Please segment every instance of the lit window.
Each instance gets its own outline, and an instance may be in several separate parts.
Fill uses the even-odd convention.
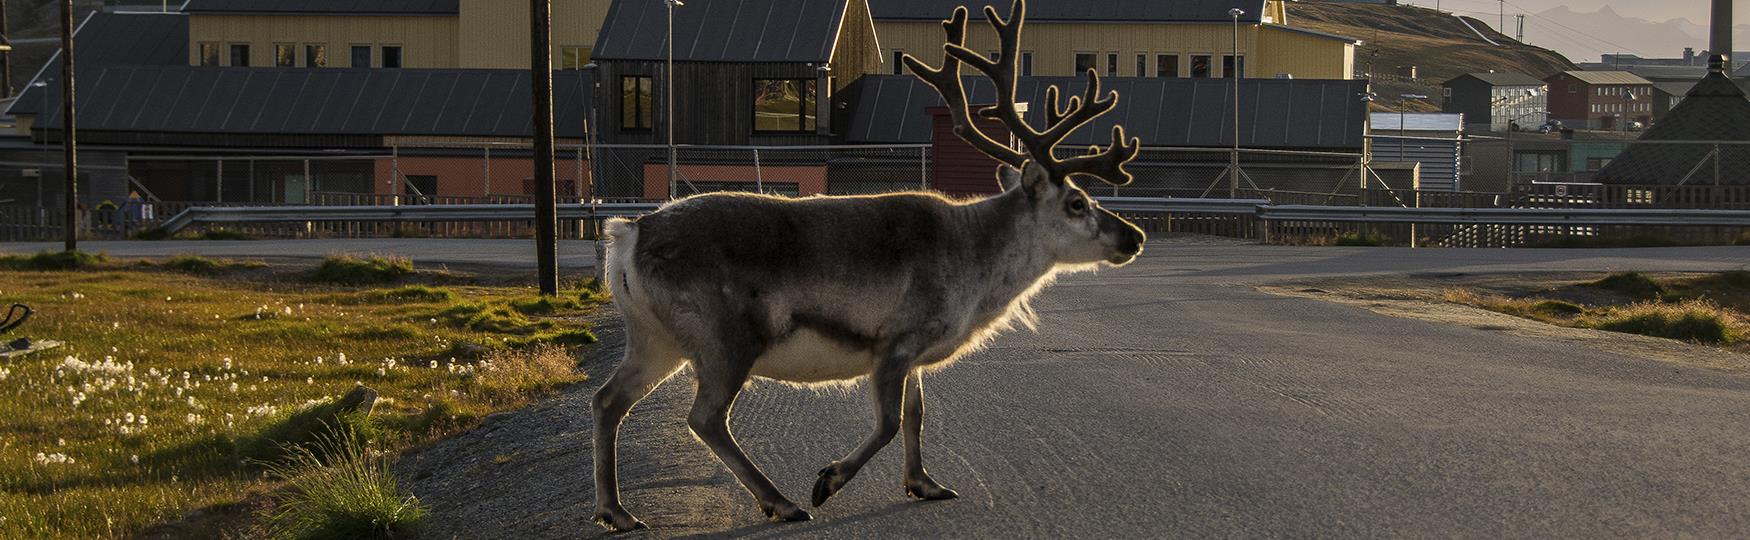
[[[203,66],[220,66],[220,55],[219,44],[215,42],[200,42],[198,45],[198,65]]]
[[[581,69],[590,62],[592,47],[572,46],[561,47],[561,69],[570,70],[576,70]]]
[[[648,130],[652,128],[652,109],[653,105],[652,84],[652,78],[648,76],[622,76],[621,81],[621,129],[626,130]]]
[[[807,79],[755,79],[753,99],[754,132],[812,132],[816,130],[816,81]]]
[[[319,68],[327,66],[326,48],[325,44],[307,44],[304,46],[305,50],[304,66],[310,68]]]
[[[275,45],[275,67],[295,67],[296,63],[296,57],[295,46],[291,44],[280,43]]]

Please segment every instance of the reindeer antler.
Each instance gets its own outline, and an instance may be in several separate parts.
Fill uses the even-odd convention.
[[[943,98],[955,124],[954,131],[958,136],[985,154],[1015,168],[1023,167],[1027,159],[1026,155],[992,139],[975,125],[969,114],[969,106],[960,75],[960,61],[945,53],[941,69],[933,69],[909,54],[903,54],[902,60],[914,74],[936,89]],[[942,23],[950,45],[963,45],[968,15],[965,6],[956,8],[951,18]]]
[[[939,70],[931,69],[907,54],[903,59],[918,76],[937,89],[949,106],[956,125],[954,132],[986,154],[1017,167],[1016,156],[1023,160],[1030,158],[1059,177],[1078,175],[1093,176],[1114,185],[1127,185],[1133,179],[1124,167],[1140,151],[1140,141],[1134,138],[1127,139],[1121,127],[1114,127],[1112,144],[1103,150],[1091,145],[1087,155],[1058,160],[1053,149],[1071,133],[1116,107],[1118,96],[1114,90],[1101,94],[1098,74],[1092,69],[1087,71],[1088,83],[1082,96],[1069,98],[1066,106],[1059,107],[1059,89],[1054,85],[1048,88],[1046,95],[1046,129],[1042,133],[1029,125],[1018,111],[1015,93],[1018,64],[1020,32],[1025,18],[1025,0],[1013,0],[1009,18],[1005,20],[990,5],[984,8],[984,14],[1001,41],[1000,56],[994,61],[966,47],[964,42],[967,10],[958,6],[951,18],[943,23],[949,39],[944,46],[944,67]],[[1026,148],[1025,155],[997,143],[972,124],[959,72],[961,62],[969,65],[995,83],[997,102],[978,111],[978,116],[1000,120]]]

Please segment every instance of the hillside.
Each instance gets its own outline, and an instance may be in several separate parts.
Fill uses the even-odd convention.
[[[1396,111],[1396,96],[1407,92],[1434,96],[1426,103],[1407,103],[1406,108],[1412,111],[1438,111],[1439,84],[1462,73],[1490,71],[1517,72],[1541,78],[1558,71],[1576,69],[1571,61],[1555,51],[1518,43],[1511,38],[1493,31],[1490,25],[1465,17],[1473,27],[1501,46],[1492,45],[1482,39],[1455,16],[1430,9],[1403,5],[1343,4],[1303,1],[1290,3],[1288,17],[1290,25],[1358,38],[1365,42],[1357,49],[1356,68],[1359,77],[1373,72],[1389,76],[1397,66],[1418,65],[1420,79],[1414,81],[1400,80],[1387,76],[1373,76],[1375,92],[1383,98],[1375,104],[1377,109]]]

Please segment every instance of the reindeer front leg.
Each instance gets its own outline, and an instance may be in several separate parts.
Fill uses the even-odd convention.
[[[905,458],[905,488],[908,495],[927,500],[941,500],[958,498],[957,493],[936,483],[923,468],[921,451],[924,407],[923,400],[922,371],[914,368],[906,378],[904,397],[903,426]]]
[[[895,347],[887,353],[871,377],[871,383],[876,413],[876,429],[865,442],[844,458],[822,469],[813,490],[812,502],[817,508],[850,481],[877,452],[888,444],[901,428],[902,407],[905,391],[904,386],[915,357],[908,349]]]

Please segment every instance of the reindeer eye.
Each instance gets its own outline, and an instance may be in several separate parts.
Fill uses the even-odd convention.
[[[1085,212],[1088,208],[1088,201],[1084,198],[1078,197],[1071,200],[1068,204],[1068,209],[1073,213],[1079,214]]]

